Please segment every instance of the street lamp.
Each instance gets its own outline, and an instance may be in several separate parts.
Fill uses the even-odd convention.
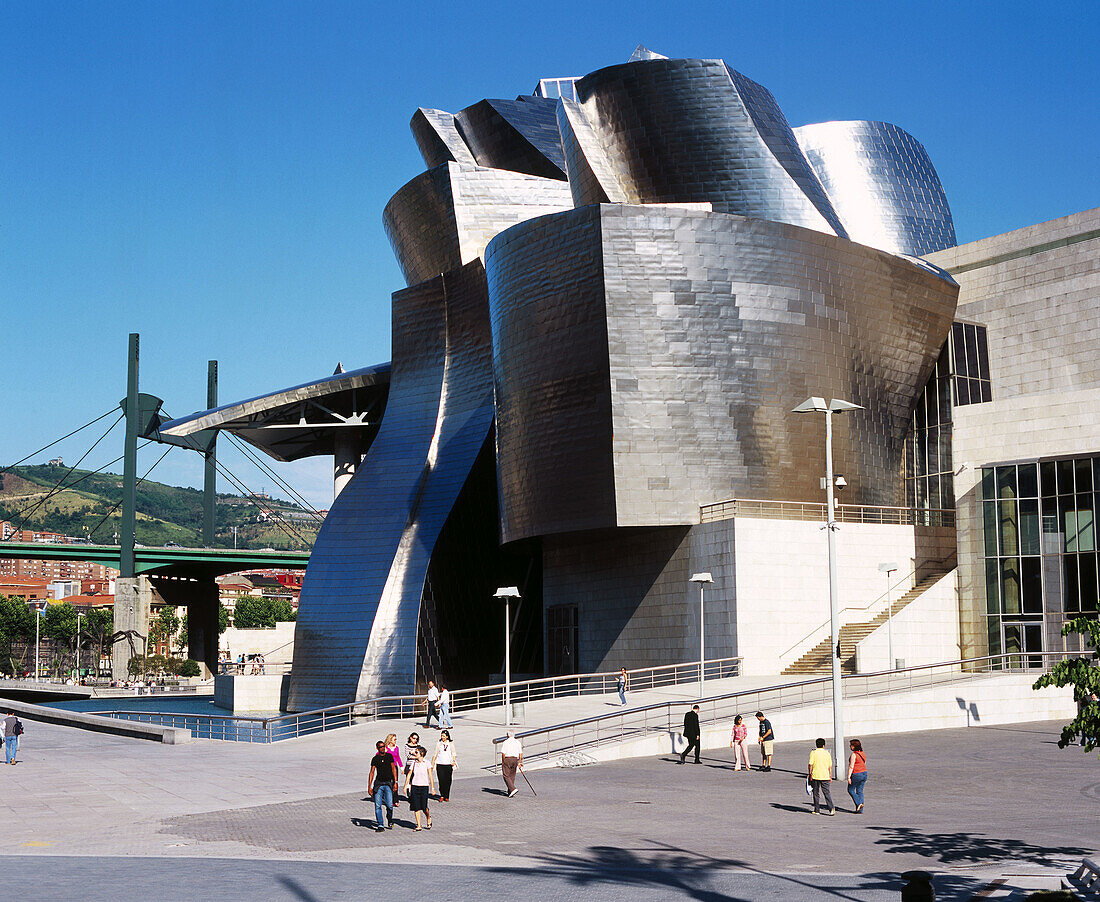
[[[34,606],[35,612],[36,637],[35,646],[35,667],[34,682],[38,682],[40,673],[39,656],[40,626],[40,620],[44,609],[36,602]]]
[[[81,614],[78,610],[77,615],[76,644],[76,679],[78,683],[80,679],[80,628]]]
[[[811,397],[792,410],[797,413],[824,412],[826,421],[826,473],[824,481],[827,500],[827,516],[828,560],[830,603],[831,666],[834,730],[834,759],[838,764],[846,759],[843,731],[843,703],[840,661],[838,588],[835,533],[838,528],[835,517],[833,459],[832,454],[832,417],[834,413],[864,409],[859,405],[840,399],[832,399],[827,403],[822,397]]]
[[[897,571],[898,567],[897,562],[885,562],[878,565],[878,571],[886,573],[886,580],[887,590],[886,595],[887,601],[888,623],[888,644],[889,668],[891,671],[895,669],[895,661],[892,638],[892,611],[891,590],[891,574]]]
[[[705,643],[704,608],[704,586],[714,582],[710,572],[699,572],[692,575],[688,581],[699,584],[700,596],[700,648],[699,671],[699,697],[702,698],[704,693]]]
[[[505,726],[511,726],[510,689],[510,634],[511,630],[510,613],[510,598],[522,598],[517,586],[498,588],[494,594],[494,598],[503,599],[505,607],[505,650],[504,663],[505,677],[504,692]]]

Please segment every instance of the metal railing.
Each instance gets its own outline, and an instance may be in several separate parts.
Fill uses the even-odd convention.
[[[865,617],[875,608],[881,605],[884,612],[886,608],[885,600],[890,599],[891,608],[906,594],[925,580],[939,572],[940,577],[950,572],[957,564],[951,563],[957,560],[955,553],[944,558],[926,561],[911,570],[904,576],[900,578],[886,591],[865,606],[851,605],[842,608],[838,611],[842,627],[856,621],[855,616]],[[830,633],[831,619],[826,619],[820,624],[781,653],[778,659],[781,670],[800,658],[814,648]],[[893,594],[904,585],[904,591],[897,595]],[[854,612],[845,622],[844,614]],[[927,574],[922,578],[921,573]]]
[[[821,522],[826,522],[826,504],[822,502],[795,502],[749,499],[732,499],[700,506],[700,522],[711,522],[729,519],[739,516],[766,519],[776,519]],[[951,509],[928,509],[867,505],[849,505],[837,503],[836,508],[837,523],[865,523],[891,525],[955,526],[955,511]]]
[[[592,750],[600,746],[659,733],[678,733],[682,724],[684,701],[660,703],[515,733],[524,742],[524,761],[545,760]],[[892,671],[845,675],[843,679],[845,698],[858,698],[928,687],[972,678],[979,673],[1038,672],[1048,667],[1050,662],[1074,656],[1067,652],[1005,654],[923,665]],[[748,717],[758,710],[773,712],[787,707],[829,703],[831,699],[831,676],[735,692],[698,700],[700,725],[731,722],[737,714]],[[492,740],[498,746],[507,737]]]
[[[273,742],[349,726],[360,720],[408,719],[425,714],[424,694],[381,697],[336,705],[304,712],[276,715],[268,717],[206,714],[121,711],[97,712],[107,716],[136,721],[191,729],[194,737],[257,742]],[[510,696],[512,704],[615,692],[619,672],[568,675],[511,683]],[[659,688],[695,682],[699,679],[699,661],[628,670],[628,691]],[[450,713],[503,705],[504,687],[503,683],[451,691]],[[712,680],[740,676],[741,657],[707,660],[704,665],[704,678]]]
[[[246,676],[253,675],[284,675],[290,673],[292,666],[290,662],[271,663],[266,661],[262,666],[250,661],[242,663],[235,661],[220,661],[218,665],[218,675]]]

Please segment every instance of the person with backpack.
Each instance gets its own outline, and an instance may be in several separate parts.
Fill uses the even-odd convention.
[[[18,747],[18,738],[23,732],[22,724],[13,712],[9,712],[2,722],[6,764],[15,765]]]

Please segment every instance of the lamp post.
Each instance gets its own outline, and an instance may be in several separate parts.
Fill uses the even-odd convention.
[[[35,612],[36,635],[35,648],[35,667],[34,682],[38,682],[40,673],[39,656],[40,628],[40,619],[42,615],[42,610],[37,602],[34,606]]]
[[[846,758],[844,742],[843,711],[839,633],[839,608],[835,534],[838,528],[835,515],[833,461],[832,450],[832,414],[864,409],[859,405],[840,399],[832,399],[827,403],[821,397],[811,397],[792,410],[797,413],[824,412],[826,421],[826,475],[823,481],[826,491],[827,513],[828,564],[830,603],[831,670],[834,731],[834,759],[838,767]]]
[[[78,683],[80,678],[80,627],[81,613],[77,612],[76,647],[76,668],[77,672],[76,677]]]
[[[713,583],[711,572],[699,572],[692,575],[688,581],[699,584],[700,596],[700,618],[699,622],[700,642],[699,675],[699,697],[702,698],[704,693],[705,651],[704,591],[705,584]]]
[[[892,637],[892,611],[891,588],[891,574],[897,570],[898,566],[896,562],[885,562],[879,564],[878,569],[886,574],[886,580],[887,590],[886,595],[887,601],[888,623],[888,644],[889,668],[892,672],[895,668],[895,661]]]
[[[511,630],[510,611],[510,598],[521,598],[518,587],[499,587],[494,594],[494,598],[503,599],[505,608],[505,639],[504,674],[505,678],[504,691],[505,726],[511,726],[510,687],[510,634]]]

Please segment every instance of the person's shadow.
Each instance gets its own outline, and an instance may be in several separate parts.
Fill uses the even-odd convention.
[[[482,787],[482,792],[494,795],[507,797],[508,794],[506,790],[502,789],[495,788],[489,787]]]

